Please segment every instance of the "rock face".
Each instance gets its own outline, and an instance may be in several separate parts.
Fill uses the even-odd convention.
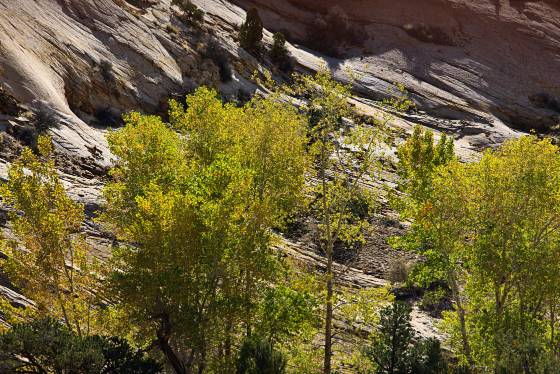
[[[554,132],[560,120],[560,76],[556,73],[560,65],[560,4],[553,1],[485,0],[368,1],[352,0],[343,2],[311,0],[231,0],[244,8],[257,5],[268,31],[285,30],[293,44],[288,47],[300,68],[314,70],[326,63],[340,79],[347,79],[349,71],[365,107],[371,107],[369,100],[387,96],[394,82],[403,83],[424,113],[408,119],[464,137],[472,148],[478,149],[499,143],[521,131],[533,129],[543,132]],[[225,58],[213,56],[206,34],[184,21],[180,10],[169,1],[79,0],[12,1],[0,0],[0,113],[15,116],[17,102],[26,105],[35,112],[61,148],[91,163],[106,165],[109,157],[102,133],[106,126],[117,121],[120,113],[133,109],[155,112],[161,111],[168,96],[175,94],[181,95],[201,83],[218,85],[223,68],[219,62]],[[225,0],[193,0],[207,12],[206,27],[218,38],[216,43],[233,59],[233,83],[224,88],[230,92],[249,87],[247,79],[259,64],[236,45],[236,29],[244,18],[244,10]],[[326,57],[308,48],[322,45],[332,46],[328,52],[338,57]],[[328,30],[332,26],[338,29],[328,34],[341,36],[332,40],[317,31]],[[26,124],[20,124],[12,132],[26,132]],[[270,41],[270,32],[265,32],[265,39]]]
[[[93,157],[97,163],[107,164],[108,155],[102,130],[107,124],[112,124],[122,112],[137,109],[156,113],[168,97],[174,93],[181,94],[201,83],[209,84],[214,80],[216,67],[205,61],[199,52],[194,50],[199,40],[196,29],[181,22],[179,10],[166,1],[157,2],[152,8],[149,2],[140,2],[146,9],[138,8],[124,1],[99,0],[77,1],[64,0],[20,1],[2,0],[0,4],[0,96],[0,112],[12,115],[14,111],[9,98],[26,105],[36,113],[61,148],[80,157]]]
[[[515,130],[551,132],[560,121],[560,32],[560,2],[553,0],[425,0],[421,1],[361,0],[335,1],[331,0],[233,0],[244,8],[257,6],[267,29],[275,31],[288,30],[289,40],[308,46],[315,44],[322,33],[317,34],[314,29],[325,27],[321,22],[333,23],[336,28],[331,30],[334,35],[345,32],[344,23],[349,24],[348,37],[323,41],[323,44],[345,42],[338,52],[339,58],[328,58],[330,66],[347,68],[354,73],[354,78],[363,95],[374,98],[386,93],[388,82],[402,82],[413,95],[421,109],[441,119],[465,121],[469,124],[464,131],[464,135],[480,137],[472,140],[481,145],[496,143],[513,134],[503,124]],[[450,130],[462,134],[461,123],[456,123]],[[344,22],[329,20],[329,10],[335,19],[342,18]]]

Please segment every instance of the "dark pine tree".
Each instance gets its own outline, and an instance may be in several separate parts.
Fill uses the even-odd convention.
[[[241,25],[239,37],[241,47],[253,54],[258,55],[260,54],[262,48],[261,43],[263,36],[263,25],[257,10],[256,8],[251,8],[247,13],[245,22]]]

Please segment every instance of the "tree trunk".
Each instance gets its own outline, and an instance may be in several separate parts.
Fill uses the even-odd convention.
[[[204,371],[206,367],[206,350],[204,346],[203,349],[201,351],[200,358],[200,362],[198,368],[198,374],[203,374]]]
[[[176,374],[188,374],[189,372],[181,360],[170,345],[169,340],[171,329],[169,318],[168,314],[164,314],[161,318],[160,323],[161,323],[160,327],[157,332],[157,342],[158,346],[164,355]]]
[[[158,345],[176,374],[187,374],[188,372],[186,368],[180,359],[173,350],[169,343],[167,338],[158,338]]]
[[[467,329],[466,328],[465,313],[463,307],[458,307],[458,310],[457,310],[460,322],[461,333],[463,348],[467,361],[469,365],[469,369],[472,370],[474,367],[474,362],[472,358],[470,346],[468,339]]]
[[[325,317],[325,334],[324,357],[324,363],[323,374],[331,374],[332,343],[332,330],[333,308],[333,286],[334,280],[332,268],[333,262],[333,255],[334,241],[331,224],[330,208],[327,201],[328,193],[328,186],[326,174],[327,162],[328,155],[324,146],[321,155],[321,164],[320,173],[322,188],[322,198],[323,220],[325,228],[324,238],[326,243],[326,251],[327,260],[326,279],[327,295]],[[325,143],[326,138],[322,139]]]
[[[332,331],[333,309],[333,279],[332,265],[333,261],[333,248],[332,243],[329,243],[327,251],[327,267],[326,274],[327,278],[326,282],[327,290],[326,311],[325,320],[325,335],[324,358],[324,374],[331,374],[332,341]]]
[[[459,287],[452,271],[450,271],[449,276],[450,285],[452,290],[452,295],[455,301],[457,308],[457,313],[459,317],[460,326],[463,349],[465,355],[469,366],[469,372],[474,369],[474,361],[472,358],[471,352],[466,325],[465,312],[459,292]]]

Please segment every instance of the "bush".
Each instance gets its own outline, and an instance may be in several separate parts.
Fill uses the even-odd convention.
[[[86,374],[103,373],[116,373],[131,374],[135,373],[152,374],[161,372],[161,366],[153,360],[147,357],[140,351],[132,349],[125,340],[115,337],[93,336],[81,337],[66,328],[59,322],[51,318],[46,318],[24,323],[17,324],[0,336],[0,372],[31,372],[82,373]]]
[[[387,275],[387,279],[393,284],[398,283],[402,283],[406,281],[408,277],[409,269],[407,265],[403,259],[399,258],[392,261],[389,267]]]
[[[45,103],[39,103],[39,106],[34,110],[35,118],[35,137],[40,134],[54,127],[58,127],[58,119],[56,114],[54,110]]]
[[[100,74],[102,78],[105,83],[109,83],[114,81],[113,68],[113,63],[107,60],[101,60],[99,64],[99,68]]]
[[[438,45],[449,46],[456,46],[456,44],[452,37],[447,34],[442,28],[435,26],[429,26],[421,23],[419,24],[407,24],[403,26],[404,31],[412,37],[422,42],[426,43],[430,43]]]
[[[202,56],[211,60],[215,63],[219,70],[219,75],[221,83],[226,83],[232,80],[232,72],[226,50],[214,39],[210,39],[206,46],[202,52]]]
[[[256,8],[251,8],[247,13],[245,22],[241,26],[239,36],[240,46],[249,52],[259,55],[261,51],[261,44],[263,36],[263,25],[257,10]]]
[[[412,362],[411,373],[418,374],[441,374],[448,373],[448,368],[447,361],[443,354],[440,341],[434,338],[429,338],[427,339],[422,339],[413,347],[412,354],[413,359]]]
[[[270,51],[270,57],[273,62],[278,66],[280,70],[285,72],[290,71],[292,67],[289,55],[285,45],[286,41],[284,34],[280,32],[276,32],[273,36],[273,43],[272,47]]]
[[[167,33],[171,34],[175,34],[176,35],[180,33],[180,31],[176,26],[171,24],[167,24],[166,27],[166,29]]]
[[[373,211],[375,202],[375,198],[369,190],[365,189],[359,189],[350,199],[348,203],[348,207],[352,214],[360,219],[369,219]]]
[[[246,338],[242,345],[237,363],[237,374],[281,374],[285,373],[286,362],[283,356],[280,352],[274,350],[271,344],[258,336],[251,336]]]
[[[450,306],[447,297],[448,296],[445,289],[439,287],[435,289],[425,292],[420,302],[419,307],[420,309],[428,312],[433,315],[438,316],[440,315],[442,310],[447,310]]]
[[[17,100],[12,96],[5,91],[0,86],[0,113],[4,113],[12,116],[16,116],[20,114],[22,110],[19,106]]]
[[[195,25],[197,25],[203,22],[205,12],[199,8],[189,0],[172,0],[172,4],[178,6],[184,13],[183,19],[188,23]]]
[[[108,107],[101,107],[96,109],[94,113],[94,117],[96,118],[99,125],[109,127],[114,127],[122,125],[122,119],[120,113],[114,110],[107,106]]]
[[[236,102],[238,106],[242,106],[244,105],[251,100],[252,96],[252,94],[251,93],[244,90],[245,89],[239,88],[241,89],[238,89],[235,99]]]
[[[104,358],[104,372],[109,373],[132,374],[151,374],[160,373],[162,369],[160,364],[145,355],[143,351],[134,349],[129,345],[127,341],[119,337],[104,337],[96,335],[92,338],[98,341]]]
[[[553,111],[560,113],[560,101],[559,101],[551,95],[547,93],[539,93],[529,96],[530,102],[536,107],[545,109]]]

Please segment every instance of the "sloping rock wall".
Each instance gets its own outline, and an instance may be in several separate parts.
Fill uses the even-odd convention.
[[[486,142],[492,144],[512,135],[508,131],[492,129],[504,123],[510,128],[525,131],[532,129],[543,132],[555,132],[560,119],[560,34],[560,3],[554,0],[401,0],[350,0],[344,1],[322,0],[232,0],[245,8],[257,6],[267,28],[274,31],[285,31],[291,40],[305,46],[314,45],[317,35],[309,31],[317,27],[318,18],[327,19],[326,14],[338,8],[335,13],[356,30],[358,35],[340,49],[340,59],[330,58],[329,65],[344,67],[355,73],[355,80],[365,96],[376,97],[386,92],[387,82],[402,82],[413,94],[421,109],[436,117],[474,122],[490,137]],[[333,35],[342,32],[338,26]]]

